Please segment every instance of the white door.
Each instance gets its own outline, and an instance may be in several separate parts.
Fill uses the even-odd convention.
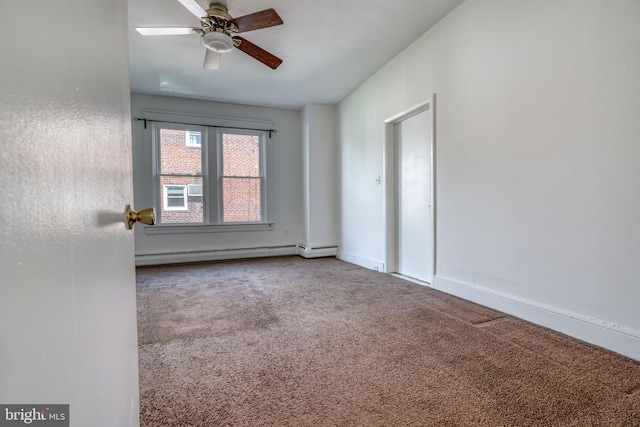
[[[0,205],[0,404],[22,404],[26,412],[35,404],[70,404],[70,426],[138,426],[138,380],[133,233],[123,223],[125,205],[132,202],[131,148],[126,0],[67,0],[35,3],[18,0],[7,0],[0,5],[0,50],[3,56],[0,84],[0,178],[3,193]],[[52,24],[38,30],[33,18]]]
[[[426,110],[396,123],[395,127],[396,171],[396,272],[431,284],[433,273],[432,189],[431,180],[432,115],[430,110]]]

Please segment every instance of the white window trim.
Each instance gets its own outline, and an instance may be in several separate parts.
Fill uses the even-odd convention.
[[[170,224],[159,226],[145,226],[144,231],[145,235],[159,235],[182,234],[218,233],[253,231],[272,231],[275,223],[269,222],[264,223],[233,223],[210,225],[188,224]]]
[[[164,184],[163,187],[164,206],[164,210],[169,211],[184,211],[188,210],[188,204],[187,185],[179,184]],[[176,199],[179,197],[169,197],[167,187],[181,187],[183,191],[183,206],[169,206],[168,200],[171,198]]]

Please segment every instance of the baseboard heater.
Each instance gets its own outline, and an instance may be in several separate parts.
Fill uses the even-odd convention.
[[[297,247],[298,249],[297,254],[305,258],[331,257],[337,256],[338,248],[337,246],[310,247],[305,245],[298,245]]]
[[[151,254],[141,254],[135,256],[135,260],[136,266],[143,266],[186,263],[249,258],[283,256],[298,255],[298,245],[287,245],[285,246],[246,248],[224,249],[214,250]]]

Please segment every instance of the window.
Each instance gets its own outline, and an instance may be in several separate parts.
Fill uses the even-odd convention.
[[[163,190],[164,204],[165,210],[188,210],[187,202],[187,198],[185,192],[186,186],[182,185],[163,185]]]
[[[154,174],[157,223],[161,225],[184,225],[263,224],[267,222],[266,207],[265,132],[261,131],[203,127],[154,122]]]
[[[161,194],[156,193],[156,207],[158,222],[164,224],[205,223],[203,197],[193,197],[188,194],[187,189],[190,185],[203,185],[204,179],[203,167],[204,159],[202,146],[196,147],[188,145],[190,136],[197,133],[202,134],[202,130],[167,126],[159,126],[154,129],[156,138],[156,187]]]
[[[202,133],[198,131],[186,131],[185,137],[186,141],[186,146],[191,147],[200,147],[201,145],[201,139]]]
[[[263,169],[261,165],[261,137],[250,133],[228,132],[220,129],[218,137],[221,142],[221,164],[219,180],[222,185],[222,212],[223,222],[253,222],[260,221],[262,217],[262,175]]]

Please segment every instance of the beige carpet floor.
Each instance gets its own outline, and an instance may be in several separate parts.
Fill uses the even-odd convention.
[[[190,265],[139,268],[137,272],[141,426],[183,426],[640,426],[640,363],[633,360],[475,304],[387,275],[371,271],[331,258],[308,260],[296,256]]]

